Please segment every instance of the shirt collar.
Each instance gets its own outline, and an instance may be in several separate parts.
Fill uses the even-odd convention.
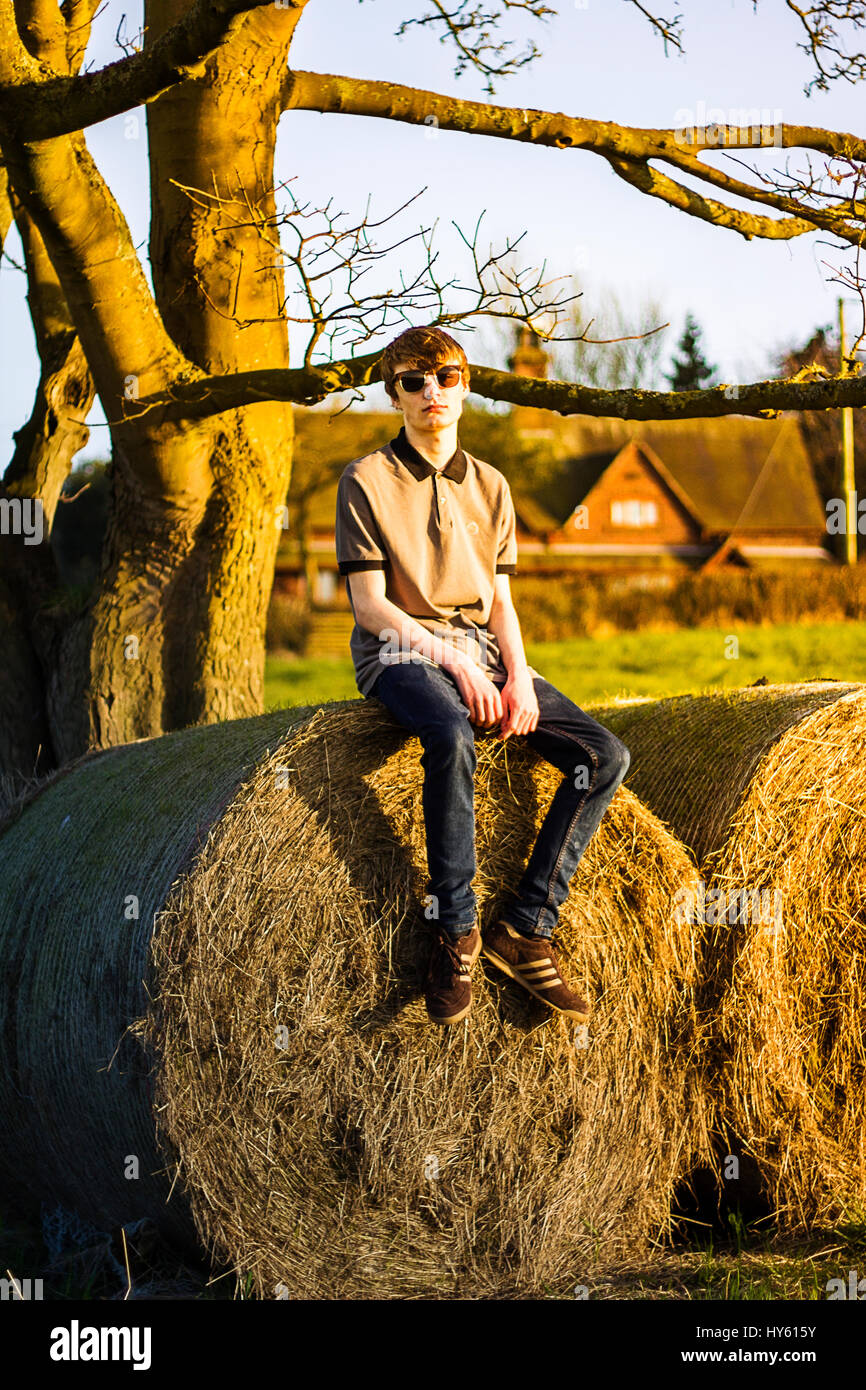
[[[397,436],[390,441],[390,446],[399,459],[404,463],[419,481],[426,477],[438,473],[458,483],[463,481],[467,470],[467,460],[459,442],[453,455],[442,469],[437,469],[415,449],[406,436],[405,427],[401,427]]]

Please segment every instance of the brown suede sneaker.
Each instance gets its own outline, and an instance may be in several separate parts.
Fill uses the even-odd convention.
[[[483,953],[493,964],[553,1009],[580,1023],[586,1022],[590,1017],[591,1005],[571,989],[563,979],[555,948],[548,938],[523,936],[507,923],[500,921],[486,931],[483,943]]]
[[[481,935],[476,925],[469,932],[456,938],[441,929],[437,930],[429,962],[426,986],[426,1005],[431,1021],[441,1024],[453,1024],[462,1020],[469,1014],[471,1006],[471,969],[481,950]]]

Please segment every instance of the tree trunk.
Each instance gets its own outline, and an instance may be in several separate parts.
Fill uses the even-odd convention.
[[[182,426],[166,422],[158,411],[137,415],[129,399],[166,389],[198,372],[289,365],[279,254],[250,223],[247,200],[267,219],[274,216],[273,161],[282,82],[300,4],[288,9],[271,6],[246,18],[207,65],[202,76],[167,92],[148,109],[153,207],[151,250],[157,303],[153,303],[125,222],[79,135],[14,146],[9,153],[13,182],[43,235],[109,419],[112,439],[111,500],[98,593],[55,641],[46,697],[56,754],[61,763],[94,746],[108,746],[195,723],[252,714],[263,708],[264,632],[291,461],[292,407],[269,401]],[[149,43],[178,17],[177,4],[154,0],[146,16]],[[214,199],[202,209],[170,181],[242,200],[243,211]]]
[[[114,430],[114,486],[102,592],[91,616],[91,627],[66,654],[73,667],[87,645],[90,671],[90,740],[102,746],[179,727],[261,712],[264,702],[264,635],[283,506],[291,475],[292,407],[268,401],[189,426],[120,426]],[[273,163],[282,79],[299,10],[269,9],[246,18],[197,79],[184,82],[148,107],[152,202],[151,259],[157,304],[172,341],[196,365],[209,373],[288,365],[288,339],[282,305],[283,277],[273,248],[250,223],[246,200],[267,218],[274,216]],[[147,40],[152,43],[178,15],[175,0],[152,0],[146,8]]]
[[[7,188],[4,201],[20,232],[28,280],[28,304],[42,367],[30,419],[14,434],[15,450],[2,482],[2,495],[11,506],[40,507],[40,526],[28,539],[11,533],[0,537],[0,627],[3,633],[3,662],[0,671],[0,767],[4,778],[0,793],[0,808],[9,802],[21,780],[43,775],[57,764],[47,700],[57,628],[50,611],[60,595],[60,582],[49,538],[61,490],[75,455],[90,435],[85,423],[94,395],[93,382],[62,291],[40,235],[29,215]],[[4,235],[8,224],[5,210],[2,216]],[[30,544],[41,531],[39,543]],[[37,514],[30,512],[32,526]]]

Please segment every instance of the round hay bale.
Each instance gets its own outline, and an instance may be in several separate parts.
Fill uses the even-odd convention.
[[[860,690],[819,709],[783,735],[764,758],[731,827],[727,843],[712,862],[713,877],[737,923],[708,926],[720,974],[730,977],[716,1027],[716,1049],[722,1072],[722,1104],[732,1124],[760,1165],[781,1225],[792,1229],[866,1219],[866,771],[866,692]],[[734,899],[742,892],[749,895],[736,912]]]
[[[817,680],[803,682],[738,688],[657,699],[642,698],[586,705],[587,712],[622,739],[631,751],[628,786],[694,854],[699,865],[725,842],[733,816],[748,790],[763,756],[786,732],[817,709],[863,687],[860,683]]]
[[[666,1229],[672,1187],[706,1144],[691,1060],[698,1039],[694,1000],[700,930],[677,922],[673,895],[696,878],[679,844],[625,787],[619,789],[580,865],[560,917],[564,959],[597,1006],[588,1030],[577,1030],[479,961],[473,1010],[466,1024],[444,1030],[428,1022],[422,996],[428,941],[420,747],[377,702],[353,701],[306,711],[286,733],[287,713],[168,736],[107,754],[38,795],[3,836],[5,862],[13,866],[23,926],[11,929],[7,880],[0,917],[0,952],[18,949],[25,977],[51,973],[51,988],[28,985],[17,1012],[5,1009],[31,1114],[27,1149],[0,1149],[7,1168],[26,1169],[40,1129],[52,1139],[30,1178],[85,1214],[110,1208],[115,1220],[190,1212],[200,1241],[268,1297],[509,1297],[569,1287],[596,1257],[634,1252]],[[478,871],[475,886],[483,926],[515,885],[561,775],[522,743],[479,736],[476,799]],[[141,1081],[93,1070],[125,1038],[144,1046]],[[64,1056],[30,1041],[56,1012]],[[124,1180],[123,1155],[145,1154],[150,1187]],[[139,889],[140,918],[123,921],[123,899]],[[53,893],[36,872],[50,854],[55,865]],[[23,1097],[8,1085],[0,1098],[20,1115]],[[148,1000],[140,993],[149,946]],[[65,819],[75,838],[57,839]]]
[[[149,1061],[127,1028],[146,1008],[145,980],[154,915],[247,771],[310,710],[298,709],[250,720],[205,726],[86,755],[18,798],[0,826],[3,866],[0,878],[0,1036],[4,1041],[0,1080],[0,1181],[13,1200],[22,1190],[76,1211],[101,1229],[156,1215],[169,1235],[195,1244],[195,1230],[183,1203],[166,1205],[165,1161],[156,1144]]]
[[[700,864],[705,897],[683,906],[706,915],[697,1009],[706,1026],[707,1044],[698,1063],[699,1091],[706,1099],[717,1191],[735,1202],[764,1198],[782,1224],[797,1228],[862,1208],[866,1194],[863,1184],[864,1111],[861,1092],[864,1017],[861,992],[863,884],[856,853],[863,802],[856,788],[862,779],[858,729],[866,688],[859,683],[817,681],[588,707],[593,716],[623,738],[632,754],[628,784],[684,842]],[[724,1161],[733,1154],[742,1164],[735,1178]]]

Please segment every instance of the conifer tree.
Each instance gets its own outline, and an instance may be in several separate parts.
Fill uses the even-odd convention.
[[[666,379],[674,391],[698,390],[710,383],[717,369],[706,361],[701,346],[701,328],[690,312],[686,317],[686,323],[672,361],[672,371],[666,375]]]

